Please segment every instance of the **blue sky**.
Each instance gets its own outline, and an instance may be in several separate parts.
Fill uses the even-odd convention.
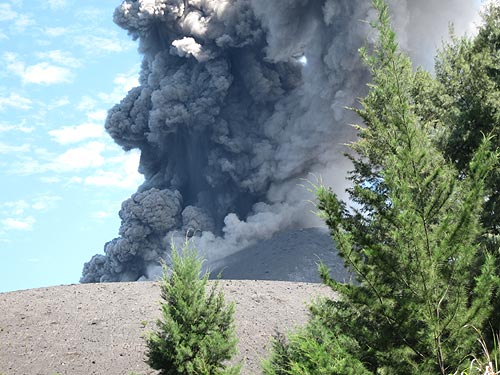
[[[138,154],[123,152],[104,131],[106,112],[136,84],[140,61],[135,42],[112,22],[113,11],[119,0],[9,0],[0,3],[0,292],[78,282],[84,262],[96,253],[102,253],[104,243],[116,237],[120,222],[118,214],[121,202],[133,193],[143,179],[137,172]]]

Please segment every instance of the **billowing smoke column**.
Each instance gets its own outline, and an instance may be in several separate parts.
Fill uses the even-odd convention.
[[[104,255],[95,255],[84,267],[81,282],[120,281],[150,277],[172,238],[193,234],[199,248],[209,258],[218,258],[283,229],[310,226],[313,219],[300,179],[311,173],[324,176],[328,183],[342,189],[346,169],[341,145],[352,137],[350,122],[355,121],[345,106],[354,106],[364,90],[368,77],[359,60],[357,49],[368,41],[369,27],[365,21],[374,16],[368,0],[126,0],[115,10],[114,21],[139,41],[139,49],[144,57],[138,87],[130,91],[121,103],[110,110],[106,123],[107,132],[126,150],[141,149],[140,171],[146,179],[136,194],[122,204],[119,237],[105,244]],[[470,14],[473,9],[472,1],[458,0],[394,1],[393,8],[404,46],[418,58],[432,55],[447,27],[446,19],[456,19],[445,12]],[[433,38],[428,32],[416,39],[408,30],[428,30],[432,24]],[[422,44],[426,50],[419,54]]]

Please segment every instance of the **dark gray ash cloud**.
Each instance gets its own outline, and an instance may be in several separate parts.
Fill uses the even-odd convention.
[[[324,176],[326,182],[342,192],[346,167],[342,144],[352,139],[353,114],[344,107],[356,105],[357,98],[363,94],[368,77],[358,57],[358,48],[370,41],[370,28],[365,21],[374,16],[368,0],[125,0],[116,9],[113,20],[138,41],[143,60],[138,87],[131,90],[123,100],[109,111],[105,126],[112,138],[126,150],[139,149],[141,153],[139,170],[146,179],[136,194],[122,204],[119,237],[105,244],[104,255],[95,255],[84,267],[81,282],[121,281],[152,277],[160,258],[165,256],[171,239],[192,235],[202,253],[210,259],[216,259],[281,230],[316,225],[305,189],[298,185],[311,173]],[[430,1],[393,0],[392,7],[403,46],[421,63],[427,64],[442,36],[446,34],[447,20],[454,20],[459,30],[475,9],[471,1],[460,0]]]

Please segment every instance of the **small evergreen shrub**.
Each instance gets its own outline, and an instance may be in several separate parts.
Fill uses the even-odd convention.
[[[330,303],[329,299],[316,302],[312,309],[316,311],[306,326],[298,329],[287,337],[278,333],[273,340],[271,354],[263,363],[263,374],[268,375],[304,375],[308,374],[321,375],[369,375],[372,373],[367,370],[359,359],[350,353],[358,353],[361,349],[355,340],[346,335],[336,334],[324,324],[328,322],[319,314],[319,310],[328,311]]]
[[[157,322],[158,331],[150,333],[147,337],[147,363],[153,368],[160,371],[160,375],[212,375],[239,374],[239,366],[230,367],[225,364],[236,351],[236,339],[234,323],[234,304],[226,304],[222,291],[218,290],[218,284],[214,283],[207,292],[208,272],[202,275],[201,269],[202,263],[196,251],[186,241],[180,254],[172,244],[171,263],[170,268],[163,264],[163,275],[160,286],[162,302],[161,306],[162,316]]]

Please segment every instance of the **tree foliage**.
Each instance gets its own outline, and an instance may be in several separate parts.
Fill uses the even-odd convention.
[[[383,0],[373,0],[380,17],[374,25],[380,36],[372,51],[364,49],[361,54],[371,73],[372,79],[368,94],[361,102],[362,108],[356,111],[365,123],[358,127],[358,140],[350,145],[353,152],[350,157],[354,166],[350,176],[352,187],[348,190],[352,203],[350,207],[324,186],[317,186],[318,208],[330,229],[340,255],[356,276],[357,283],[348,285],[339,283],[329,278],[327,269],[322,268],[323,279],[339,294],[339,300],[318,304],[312,310],[313,316],[305,334],[293,335],[288,342],[276,342],[267,374],[316,374],[320,370],[310,370],[313,354],[303,350],[312,338],[325,336],[335,342],[347,342],[349,345],[318,345],[334,358],[341,357],[362,368],[358,373],[397,374],[450,374],[477,349],[473,327],[480,330],[486,326],[493,310],[492,301],[500,283],[495,271],[495,255],[478,244],[477,239],[483,231],[480,218],[492,171],[498,164],[494,135],[480,136],[475,147],[470,152],[466,167],[461,169],[438,149],[435,139],[443,133],[436,123],[437,114],[425,113],[424,102],[438,85],[422,72],[413,72],[410,60],[399,51],[390,22],[387,7]],[[296,362],[302,363],[302,372],[292,372]],[[315,329],[322,334],[310,334]]]
[[[329,316],[325,314],[331,306],[331,301],[324,300],[314,305],[315,313],[305,327],[299,329],[287,337],[278,334],[274,340],[271,356],[263,362],[264,374],[269,375],[303,375],[307,374],[340,375],[371,375],[370,371],[366,369],[359,356],[361,348],[355,338],[343,334],[331,328]]]
[[[458,170],[460,179],[471,175],[469,165],[474,153],[480,147],[484,134],[491,138],[491,151],[497,149],[500,144],[500,4],[492,2],[482,12],[483,21],[479,28],[477,35],[473,38],[464,37],[460,38],[455,37],[440,50],[436,58],[435,79],[425,74],[420,74],[420,80],[416,81],[414,93],[417,101],[417,113],[426,121],[434,123],[434,141]],[[500,277],[500,165],[496,164],[485,181],[485,200],[481,214],[481,221],[485,230],[478,240],[497,254],[496,274]],[[491,328],[482,333],[488,343],[492,346],[495,333],[500,331],[500,299],[495,297],[493,313],[490,318]]]
[[[467,37],[458,38],[453,35],[451,42],[445,44],[436,57],[435,80],[431,85],[416,85],[417,102],[421,100],[418,113],[427,121],[433,121],[439,130],[436,140],[440,148],[463,176],[469,174],[469,164],[475,152],[480,146],[484,135],[491,137],[492,150],[500,145],[500,5],[493,2],[484,9],[482,24],[479,29],[477,36],[472,39]],[[498,165],[492,171],[486,181],[487,199],[483,207],[482,218],[483,225],[488,233],[494,235],[500,235],[500,169]]]
[[[234,311],[234,304],[226,305],[223,293],[217,289],[217,283],[212,284],[207,294],[208,272],[201,276],[202,263],[194,249],[186,242],[180,254],[172,244],[171,263],[171,269],[164,265],[163,277],[161,281],[162,318],[157,321],[158,331],[150,334],[147,338],[147,363],[162,374],[167,375],[206,375],[239,374],[239,367],[227,367],[225,362],[236,352],[236,339],[233,319]]]

